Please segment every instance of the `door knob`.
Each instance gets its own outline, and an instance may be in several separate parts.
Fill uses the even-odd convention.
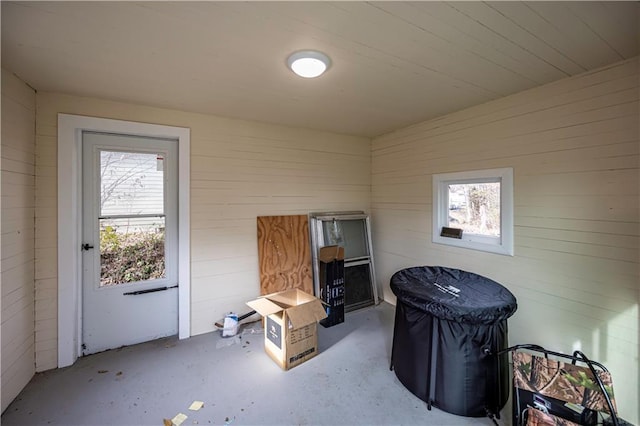
[[[93,249],[94,247],[94,246],[87,243],[85,243],[81,245],[81,250],[86,250]]]

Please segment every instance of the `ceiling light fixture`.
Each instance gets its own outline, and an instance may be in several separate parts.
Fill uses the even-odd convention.
[[[306,78],[314,78],[323,74],[330,66],[331,62],[328,56],[318,51],[307,50],[305,51],[298,51],[289,56],[287,60],[288,67],[295,73],[300,76]]]

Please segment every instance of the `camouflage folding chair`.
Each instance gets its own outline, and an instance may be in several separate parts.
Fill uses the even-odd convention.
[[[549,351],[537,345],[517,345],[504,351],[512,351],[513,369],[513,424],[519,426],[539,426],[608,425],[620,426],[627,423],[617,417],[611,376],[607,369],[601,364],[590,360],[579,350],[570,355]],[[549,359],[550,354],[557,359]],[[586,366],[575,365],[578,362]],[[563,359],[570,360],[567,364]]]

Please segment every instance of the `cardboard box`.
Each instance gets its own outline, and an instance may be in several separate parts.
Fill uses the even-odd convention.
[[[288,370],[316,356],[318,352],[317,329],[317,322],[325,318],[326,314],[321,302],[319,299],[298,289],[293,289],[263,296],[246,304],[264,317],[265,338],[264,343],[266,353],[284,370]]]
[[[345,284],[344,255],[344,248],[336,245],[321,247],[318,252],[319,268],[319,278],[320,298],[324,303],[325,310],[327,317],[319,322],[325,327],[329,327],[344,322]]]

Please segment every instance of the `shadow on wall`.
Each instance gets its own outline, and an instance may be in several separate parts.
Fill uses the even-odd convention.
[[[601,306],[593,309],[601,310],[599,315],[583,313],[579,316],[572,312],[564,312],[560,309],[550,309],[538,300],[522,297],[519,300],[519,309],[509,323],[509,335],[510,345],[525,343],[538,344],[548,349],[570,354],[575,350],[580,350],[592,360],[600,362],[611,371],[619,415],[629,421],[636,423],[640,417],[640,409],[638,402],[640,373],[638,360],[640,353],[639,333],[640,321],[638,304],[630,303],[624,307],[616,306],[617,313]],[[608,318],[601,318],[602,312],[607,312]],[[589,322],[598,323],[590,326]]]

